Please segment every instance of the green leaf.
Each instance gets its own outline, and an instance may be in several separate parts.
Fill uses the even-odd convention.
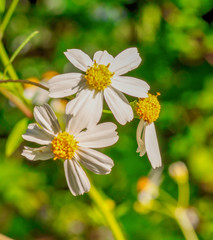
[[[7,140],[6,145],[6,155],[7,157],[13,154],[14,152],[20,145],[23,141],[22,134],[24,134],[27,128],[28,124],[28,118],[24,118],[19,121],[18,121],[12,130]]]
[[[5,9],[5,0],[0,0],[0,13],[4,13]]]

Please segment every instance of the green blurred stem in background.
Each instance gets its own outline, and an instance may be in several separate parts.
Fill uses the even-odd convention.
[[[13,0],[13,1],[4,17],[4,18],[0,26],[0,40],[1,40],[4,34],[4,32],[14,12],[19,1],[20,0]]]
[[[178,182],[179,193],[178,204],[178,205],[183,207],[187,207],[189,203],[189,198],[190,192],[189,185],[188,181],[184,182]]]
[[[195,232],[190,220],[187,215],[186,211],[187,210],[181,207],[177,207],[175,211],[175,218],[186,240],[199,240]]]
[[[7,90],[2,88],[0,88],[0,91],[9,99],[24,113],[27,117],[32,118],[32,112],[24,102],[15,95]],[[8,71],[10,75],[13,80],[17,80],[18,78],[18,77],[12,65],[9,65],[10,61],[7,54],[2,42],[1,40],[0,43],[0,58],[2,62],[5,67],[8,66]],[[18,90],[22,91],[23,90],[22,85]]]
[[[102,214],[113,234],[116,240],[125,240],[125,238],[118,223],[115,218],[113,214],[105,202],[105,200],[91,182],[91,188],[88,194],[94,202]]]

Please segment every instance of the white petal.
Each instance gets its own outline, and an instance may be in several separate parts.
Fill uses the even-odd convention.
[[[72,134],[76,134],[81,130],[90,126],[97,124],[100,119],[102,114],[103,104],[103,93],[102,91],[98,91],[87,89],[83,89],[76,97],[76,98],[69,102],[66,107],[66,114],[69,115],[73,115],[73,116],[67,124],[67,131],[71,133]]]
[[[136,78],[124,76],[115,76],[112,78],[112,82],[111,86],[112,86],[118,90],[132,96],[140,98],[144,98],[148,97],[147,93],[151,87],[144,81]]]
[[[85,80],[84,75],[83,75],[80,73],[65,73],[67,74],[63,74],[55,76],[48,81],[49,91],[49,96],[53,98],[60,98],[72,95],[76,93],[81,87],[81,82],[85,82]]]
[[[51,108],[48,104],[45,104],[41,106],[36,106],[34,109],[34,117],[37,122],[46,130],[50,133],[52,133],[55,135],[61,131],[61,129],[55,114]]]
[[[82,164],[88,169],[96,174],[102,174],[100,175],[109,174],[111,171],[111,169],[114,165],[113,160],[106,155],[102,153],[92,149],[87,148],[79,147],[76,153],[78,155],[80,163]]]
[[[114,130],[118,127],[113,123],[107,122],[108,123],[104,123],[97,125],[96,125],[90,128],[86,131],[82,132],[78,135],[76,136],[76,140],[80,142],[79,143],[78,145],[83,147],[100,148],[110,146],[117,142],[118,138],[117,132]]]
[[[31,123],[33,124],[29,124],[28,128],[25,134],[22,135],[23,138],[28,141],[33,142],[44,145],[49,144],[50,144],[54,137],[54,135],[50,133],[39,127],[36,123]]]
[[[65,54],[65,55],[72,64],[79,69],[85,72],[87,72],[86,71],[88,67],[93,65],[93,63],[90,57],[82,51],[78,49],[70,49],[66,51],[68,52],[63,53]]]
[[[144,131],[146,123],[143,119],[141,119],[138,125],[136,133],[136,138],[138,146],[137,151],[135,152],[139,153],[140,157],[141,157],[146,153],[145,142],[145,129]]]
[[[138,67],[141,62],[141,59],[138,52],[137,48],[128,48],[117,55],[112,62],[109,68],[109,69],[111,72],[115,72],[116,75],[121,75],[126,73]]]
[[[123,125],[132,120],[133,118],[133,112],[131,107],[126,98],[122,93],[111,87],[109,87],[104,90],[104,96],[108,105],[114,116],[119,123]]]
[[[65,160],[64,163],[64,167],[66,180],[69,188],[71,192],[74,196],[79,195],[81,195],[89,191],[90,189],[90,183],[88,178],[83,170],[79,164],[75,159],[71,159],[73,160]]]
[[[51,148],[53,147],[50,145],[46,145],[48,146],[44,146],[37,148],[35,148],[25,147],[21,155],[25,157],[30,160],[34,161],[39,160],[46,160],[54,158],[54,153],[53,155]]]
[[[153,168],[160,167],[162,164],[161,157],[159,149],[158,141],[157,139],[156,132],[155,128],[154,123],[150,123],[152,124],[148,124],[145,129],[145,144],[148,157]]]
[[[114,59],[112,55],[110,55],[106,50],[104,51],[98,51],[94,54],[93,61],[96,61],[97,64],[107,65],[111,63],[113,60]]]

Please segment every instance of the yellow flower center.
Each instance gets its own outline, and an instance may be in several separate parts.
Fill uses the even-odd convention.
[[[111,77],[115,74],[111,72],[108,70],[110,64],[107,65],[107,66],[100,64],[99,66],[94,60],[94,65],[88,69],[87,69],[85,77],[89,86],[93,89],[99,90],[99,91],[103,90],[108,87],[111,83]]]
[[[143,98],[139,99],[139,100],[136,104],[135,110],[141,120],[141,117],[143,120],[149,122],[147,123],[151,123],[157,120],[158,119],[161,107],[161,106],[157,98],[160,94],[158,92],[156,96],[149,93],[147,98]]]
[[[52,142],[52,151],[54,154],[55,155],[54,160],[59,159],[64,159],[62,160],[68,159],[72,159],[74,155],[74,154],[78,147],[77,143],[79,142],[75,140],[74,136],[66,132],[62,132],[64,133],[59,133],[58,136],[54,137],[53,141]]]

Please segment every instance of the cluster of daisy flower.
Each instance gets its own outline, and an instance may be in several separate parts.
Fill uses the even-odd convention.
[[[93,60],[86,54],[80,50],[76,49],[66,50],[65,55],[72,64],[85,73],[69,73],[57,75],[51,78],[47,83],[49,90],[49,97],[54,98],[63,98],[76,94],[75,98],[68,102],[66,106],[66,127],[64,132],[61,128],[55,114],[52,109],[48,104],[34,107],[34,116],[37,123],[30,124],[26,132],[23,136],[25,140],[39,144],[44,146],[36,148],[26,147],[23,151],[22,155],[33,161],[37,160],[62,159],[64,163],[65,174],[68,186],[73,195],[81,195],[90,190],[90,182],[81,165],[93,172],[97,174],[109,174],[114,164],[112,159],[95,149],[110,146],[118,141],[118,136],[116,130],[117,126],[113,123],[109,122],[98,124],[102,115],[104,99],[115,118],[120,124],[124,125],[134,119],[134,112],[139,116],[140,120],[137,130],[137,138],[138,147],[137,151],[142,157],[146,152],[153,168],[161,166],[161,158],[154,123],[158,118],[160,110],[160,105],[156,96],[148,93],[150,86],[144,81],[136,78],[122,75],[138,67],[141,61],[137,48],[130,48],[123,51],[115,57],[111,55],[106,51],[97,51],[94,55]],[[133,109],[131,106],[123,93],[139,98]]]

